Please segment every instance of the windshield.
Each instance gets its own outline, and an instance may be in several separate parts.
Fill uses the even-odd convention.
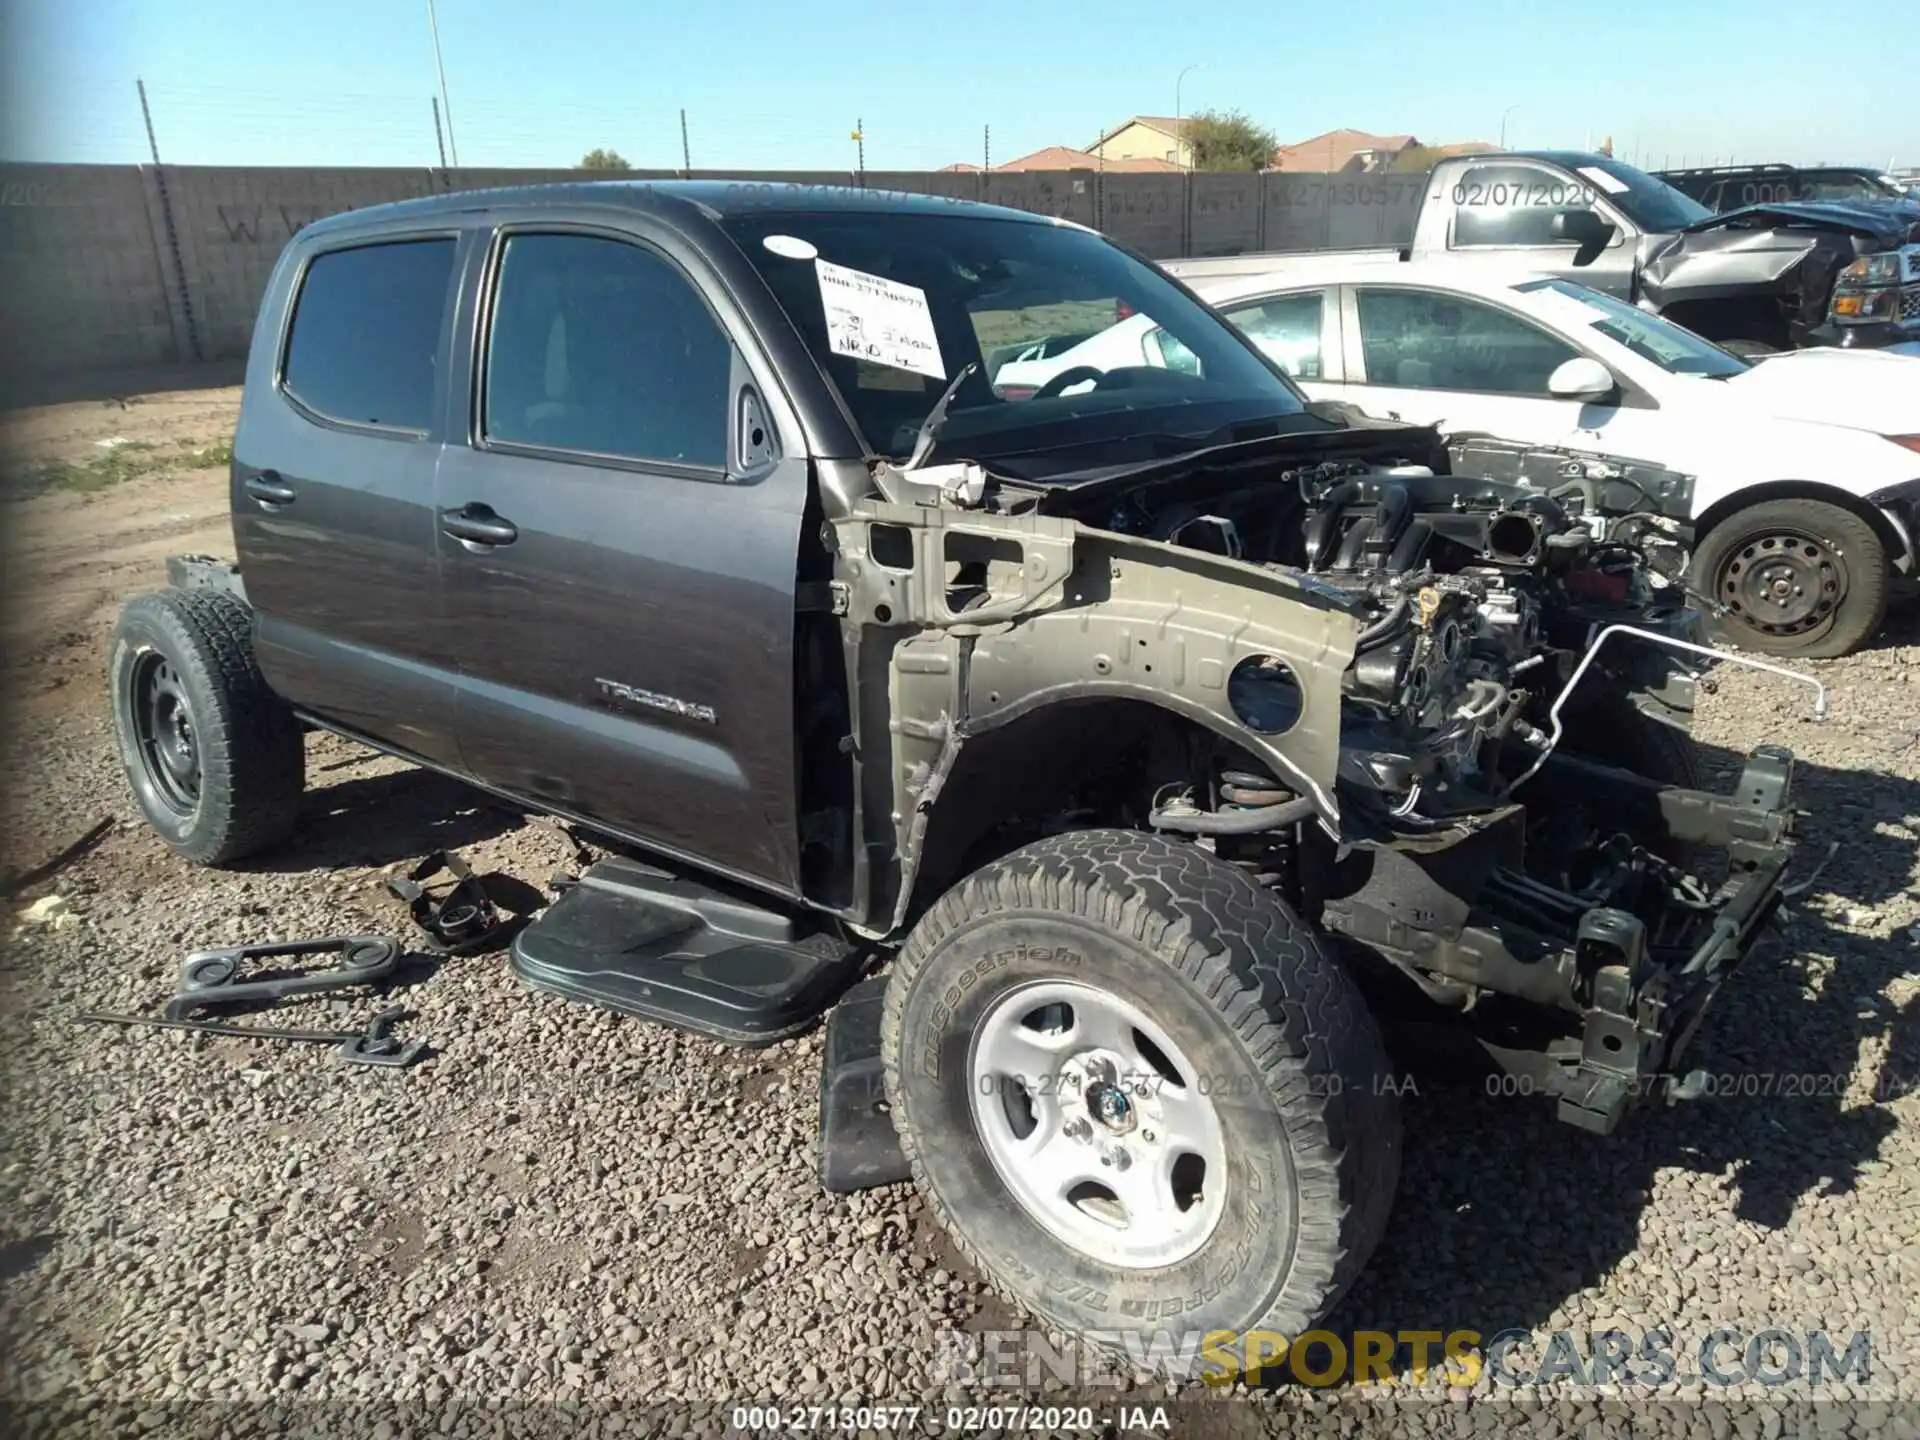
[[[1714,212],[1674,187],[1635,167],[1609,157],[1592,157],[1576,166],[1576,173],[1594,182],[1626,216],[1645,232],[1658,234],[1674,232],[1708,217]]]
[[[1553,314],[1562,322],[1586,326],[1670,373],[1722,378],[1747,371],[1749,364],[1688,330],[1609,295],[1563,280],[1554,279],[1531,282],[1514,287],[1522,293],[1557,296],[1569,304],[1555,304]]]
[[[1255,418],[1305,416],[1303,398],[1218,316],[1180,291],[1161,274],[1090,231],[957,213],[861,213],[754,213],[720,222],[775,294],[842,398],[871,453],[906,457],[935,402],[970,361],[978,366],[951,400],[937,451],[945,458],[974,458],[1137,437],[1198,441]]]

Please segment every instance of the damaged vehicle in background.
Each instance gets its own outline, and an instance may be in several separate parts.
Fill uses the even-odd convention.
[[[1654,175],[1714,211],[1729,211],[1749,205],[1787,201],[1830,201],[1853,202],[1920,201],[1920,183],[1870,166],[1795,166],[1782,163],[1661,170]]]
[[[1775,202],[1716,215],[1672,186],[1612,157],[1580,152],[1526,152],[1449,158],[1430,174],[1408,246],[1335,252],[1382,266],[1411,261],[1445,261],[1493,278],[1543,274],[1568,279],[1639,305],[1744,355],[1802,347],[1890,348],[1920,354],[1920,205]],[[1275,253],[1164,261],[1163,268],[1189,281],[1285,272],[1313,257]]]
[[[1202,281],[1197,290],[1317,399],[1346,402],[1374,415],[1441,427],[1461,458],[1504,478],[1525,478],[1646,545],[1675,544],[1692,550],[1691,585],[1725,638],[1749,650],[1826,658],[1849,653],[1877,633],[1891,595],[1914,593],[1920,570],[1920,359],[1879,351],[1803,350],[1752,363],[1619,299],[1558,278],[1492,276],[1453,264],[1407,264],[1382,277],[1379,268],[1334,257],[1297,267],[1282,281],[1261,277]],[[1530,447],[1523,461],[1497,457],[1475,438],[1491,436]]]
[[[831,1014],[823,1088],[822,1178],[840,1187],[910,1176],[968,1257],[1048,1323],[1075,1331],[1308,1329],[1350,1285],[1386,1227],[1400,1161],[1398,1091],[1380,1027],[1407,1016],[1474,1045],[1577,1127],[1610,1132],[1643,1099],[1693,1093],[1676,1069],[1708,1006],[1775,914],[1794,847],[1791,753],[1760,747],[1728,795],[1700,789],[1688,736],[1696,616],[1655,593],[1641,556],[1535,491],[1454,473],[1433,429],[1321,414],[1229,324],[1158,270],[1088,230],[1013,211],[817,188],[605,182],[438,196],[321,219],[290,240],[259,311],[231,468],[238,569],[180,560],[176,587],[127,604],[111,656],[111,701],[132,790],[162,840],[191,861],[227,863],[286,836],[303,788],[301,723],[333,730],[577,822],[624,852],[592,866],[513,940],[513,969],[531,986],[746,1045],[797,1034],[875,964]],[[1125,312],[1151,317],[1193,363],[1062,372],[1019,400],[996,394],[981,365],[988,352],[1099,328]],[[885,1104],[843,1105],[845,1075],[884,1072]]]

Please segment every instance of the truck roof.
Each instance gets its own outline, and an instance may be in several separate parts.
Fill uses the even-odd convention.
[[[451,192],[358,209],[315,222],[309,229],[318,233],[410,218],[488,210],[508,212],[582,205],[630,209],[682,220],[716,221],[744,214],[767,215],[833,212],[873,214],[949,214],[1036,224],[1060,223],[1044,215],[945,196],[821,184],[708,180],[581,180]]]

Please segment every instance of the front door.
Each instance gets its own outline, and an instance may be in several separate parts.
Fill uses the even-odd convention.
[[[1447,251],[1451,260],[1475,268],[1495,280],[1512,278],[1519,270],[1553,274],[1630,300],[1635,274],[1638,231],[1609,198],[1624,188],[1619,181],[1595,167],[1568,172],[1541,162],[1500,158],[1469,164],[1452,190],[1453,211]],[[1590,249],[1554,236],[1555,216],[1591,211],[1615,228],[1609,240]]]
[[[743,449],[742,406],[761,411],[744,359],[687,269],[635,237],[590,232],[517,231],[498,236],[482,287],[472,445],[449,447],[437,485],[449,611],[467,630],[456,722],[466,769],[484,783],[776,889],[797,892],[793,648],[799,531],[806,497],[806,463]]]
[[[1553,397],[1546,386],[1554,370],[1580,353],[1557,336],[1511,312],[1458,293],[1410,287],[1357,287],[1351,291],[1349,317],[1357,342],[1347,348],[1346,380],[1341,395],[1373,415],[1438,426],[1447,433],[1480,432],[1526,443],[1598,448],[1601,429],[1618,408]]]

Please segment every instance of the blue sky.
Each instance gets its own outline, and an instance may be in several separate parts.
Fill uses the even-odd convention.
[[[1650,166],[1715,159],[1920,163],[1920,106],[1913,77],[1870,32],[1797,0],[1609,0],[1579,7],[1484,0],[1371,0],[1336,6],[1221,0],[1199,7],[1138,3],[1068,6],[984,0],[938,5],[699,0],[669,5],[621,0],[436,0],[458,156],[465,165],[566,165],[601,144],[646,167],[679,164],[679,109],[687,109],[693,164],[703,167],[851,168],[855,119],[864,121],[868,169],[921,168],[980,158],[988,125],[996,162],[1053,143],[1080,145],[1130,113],[1172,114],[1180,69],[1184,109],[1240,108],[1290,142],[1341,125],[1439,140],[1498,139],[1504,111],[1511,144],[1577,146],[1612,135],[1617,155]],[[148,158],[134,80],[145,77],[163,160],[177,163],[434,164],[434,68],[424,0],[11,0],[0,41],[6,69],[0,128],[9,158],[130,162]]]

